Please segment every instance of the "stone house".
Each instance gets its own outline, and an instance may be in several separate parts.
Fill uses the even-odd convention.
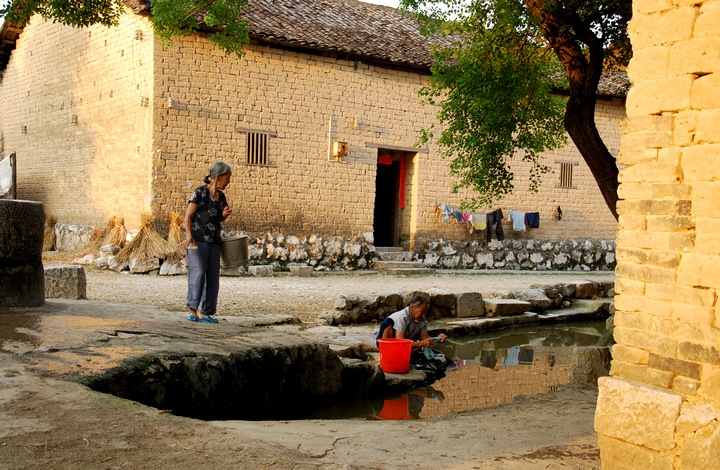
[[[635,0],[629,30],[634,53],[627,72],[633,86],[628,95],[627,116],[618,161],[627,167],[620,174],[619,230],[617,240],[615,344],[612,350],[611,377],[600,378],[595,427],[598,433],[603,469],[651,468],[656,469],[708,469],[720,466],[720,237],[720,219],[717,211],[720,194],[720,58],[720,0],[685,2],[658,2],[651,0]]]
[[[163,46],[152,30],[146,1],[126,10],[118,26],[75,29],[35,17],[21,29],[8,23],[2,26],[0,54],[3,152],[17,154],[18,198],[43,201],[47,214],[72,227],[101,226],[113,215],[123,216],[129,229],[136,228],[143,212],[162,222],[171,211],[184,212],[188,195],[200,183],[210,163],[221,158],[234,166],[233,180],[226,193],[236,213],[223,228],[259,237],[272,232],[272,243],[290,238],[307,242],[312,236],[360,239],[377,246],[402,246],[439,265],[462,244],[466,261],[445,262],[466,267],[501,267],[504,263],[478,261],[477,255],[487,247],[482,233],[469,234],[467,223],[445,222],[437,207],[443,202],[457,209],[468,194],[452,194],[447,161],[439,157],[434,141],[424,148],[416,148],[419,131],[436,123],[437,108],[422,105],[417,92],[426,82],[432,61],[429,42],[419,34],[414,20],[395,9],[349,0],[252,0],[248,13],[252,41],[243,57],[227,56],[212,45],[202,31]],[[513,164],[517,179],[515,194],[480,213],[502,208],[507,241],[553,242],[572,240],[570,250],[603,240],[603,267],[614,267],[613,242],[617,225],[576,148],[572,143],[544,158],[555,169],[537,194],[529,191],[524,177],[529,173],[520,161]],[[607,80],[597,105],[597,125],[610,150],[616,154],[620,138],[619,122],[625,116],[624,88]],[[511,210],[540,213],[540,227],[513,233],[506,213]],[[542,269],[558,267],[541,260]],[[526,269],[537,263],[526,260]]]

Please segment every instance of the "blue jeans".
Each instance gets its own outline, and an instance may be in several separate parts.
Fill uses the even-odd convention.
[[[189,309],[197,310],[206,315],[214,315],[216,311],[219,288],[221,244],[217,243],[213,244],[201,242],[196,242],[197,250],[187,250],[188,268],[188,288],[186,306]]]

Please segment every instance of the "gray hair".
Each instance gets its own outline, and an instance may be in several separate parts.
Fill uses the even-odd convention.
[[[222,161],[216,161],[210,166],[209,170],[209,174],[204,178],[204,183],[208,184],[218,176],[227,174],[232,171],[232,167],[228,164]]]
[[[428,305],[429,307],[429,301],[425,296],[421,295],[417,295],[413,296],[411,300],[409,305],[413,307],[419,307],[424,305]]]

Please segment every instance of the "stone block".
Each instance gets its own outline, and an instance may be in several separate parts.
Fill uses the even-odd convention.
[[[716,426],[708,425],[704,432],[698,432],[687,437],[683,443],[680,454],[680,463],[679,468],[696,469],[710,469],[717,468],[720,458],[720,429]],[[716,419],[719,417],[716,413]]]
[[[62,265],[52,265],[45,267],[44,271],[45,281],[45,298],[51,298],[78,299],[86,299],[86,276],[83,266],[64,264]]]
[[[552,307],[552,302],[543,289],[537,289],[529,289],[515,292],[514,295],[516,299],[526,301],[530,303],[533,310],[538,311],[538,310],[542,311]]]
[[[641,447],[636,446],[629,443],[600,434],[598,437],[602,467],[605,470],[649,469],[656,470],[673,470],[674,468],[671,457],[660,452]]]
[[[31,307],[43,305],[45,298],[44,277],[42,259],[42,250],[45,218],[43,204],[36,202],[0,199],[0,306],[15,307]]]
[[[485,315],[485,305],[481,294],[472,292],[470,293],[462,293],[457,295],[456,311],[456,315],[458,318],[479,317]]]
[[[573,349],[571,367],[571,383],[590,384],[595,385],[599,377],[603,377],[608,375],[610,370],[611,356],[609,347],[577,347]]]
[[[132,257],[129,261],[129,265],[128,265],[130,273],[139,274],[149,273],[149,272],[160,269],[160,260],[157,258],[146,259],[142,258]]]
[[[531,309],[531,304],[527,301],[512,299],[484,299],[485,312],[488,317],[497,317],[523,314]]]
[[[311,277],[314,272],[314,268],[311,266],[290,266],[289,268],[291,275],[299,277]]]
[[[273,270],[272,266],[266,265],[261,265],[257,266],[252,266],[248,267],[248,271],[252,276],[257,277],[273,277]]]
[[[682,396],[656,388],[613,377],[600,377],[598,381],[599,392],[595,418],[595,428],[596,432],[637,445],[656,450],[668,450],[675,447],[674,434],[676,422],[680,414],[680,408],[683,401]]]

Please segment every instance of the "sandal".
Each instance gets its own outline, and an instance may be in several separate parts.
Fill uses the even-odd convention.
[[[200,320],[198,316],[196,315],[188,315],[187,320],[194,322],[198,322]]]
[[[200,322],[211,323],[218,323],[218,320],[210,316],[206,316],[202,318],[201,317],[198,321]]]

